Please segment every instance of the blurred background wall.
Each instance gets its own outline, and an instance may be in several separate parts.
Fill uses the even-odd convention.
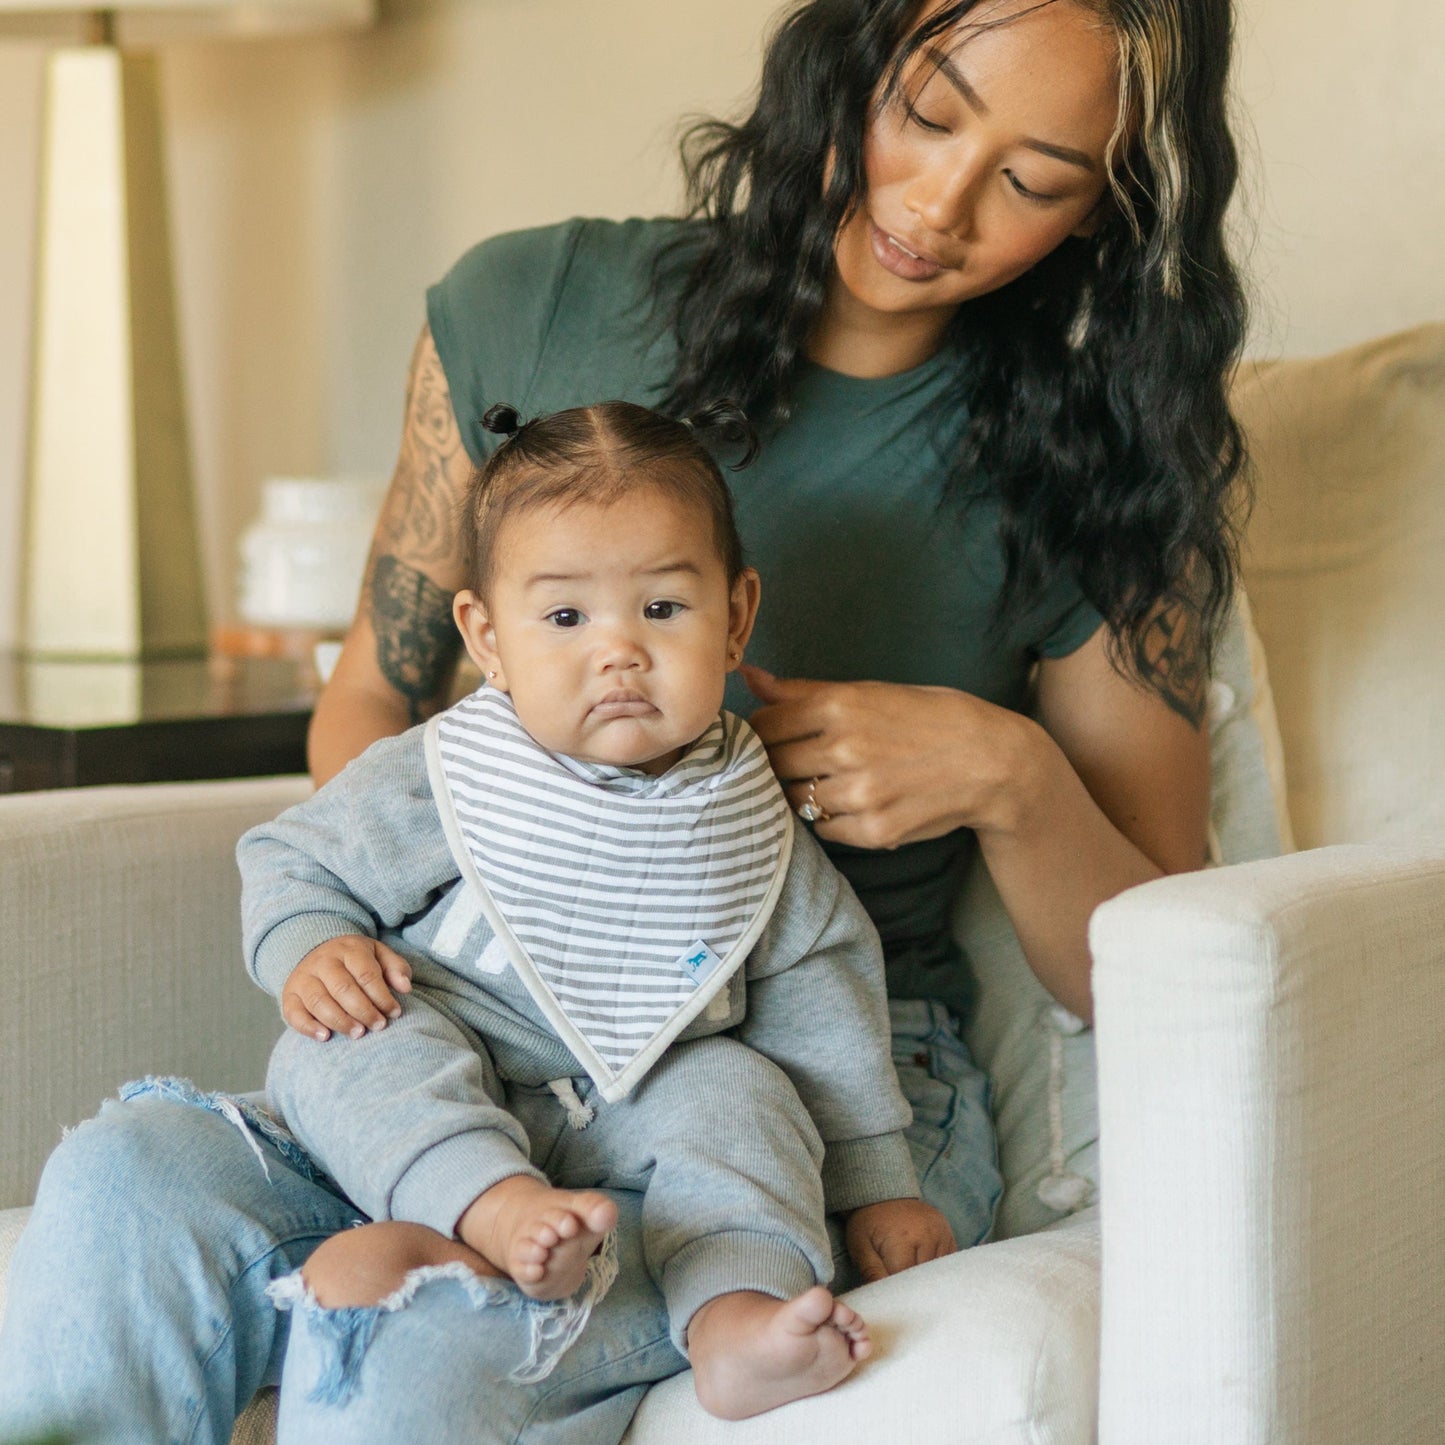
[[[387,476],[395,456],[407,359],[423,317],[423,292],[469,244],[491,233],[580,214],[625,216],[669,211],[678,198],[674,135],[683,115],[735,110],[754,83],[762,38],[779,0],[384,0],[381,25],[366,34],[295,41],[168,47],[163,64],[177,283],[211,616],[233,615],[236,544],[268,475]],[[1238,86],[1249,175],[1237,231],[1257,301],[1252,351],[1267,355],[1316,353],[1445,314],[1445,7],[1429,0],[1241,0]],[[42,50],[0,45],[0,648],[15,639]]]

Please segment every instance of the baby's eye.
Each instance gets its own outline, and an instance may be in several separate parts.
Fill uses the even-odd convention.
[[[664,621],[669,620],[681,613],[684,608],[683,604],[673,601],[664,601],[660,600],[648,603],[644,610],[645,616],[650,620]]]
[[[570,608],[562,608],[546,614],[546,620],[561,628],[570,628],[578,626],[584,621],[584,616],[579,610]]]

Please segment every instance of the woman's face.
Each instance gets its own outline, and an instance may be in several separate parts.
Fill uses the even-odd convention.
[[[984,0],[965,26],[921,51],[908,65],[892,98],[880,99],[865,137],[866,193],[836,239],[836,277],[823,323],[897,337],[907,366],[931,355],[959,304],[1002,287],[1028,270],[1069,236],[1091,230],[1106,187],[1105,156],[1118,111],[1116,48],[1112,33],[1098,16],[1066,0],[1031,9],[1029,0]],[[997,20],[1009,22],[980,32],[971,26]]]

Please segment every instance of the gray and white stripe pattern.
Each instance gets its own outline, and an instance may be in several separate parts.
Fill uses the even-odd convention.
[[[700,986],[679,961],[702,941],[732,973],[730,954],[771,894],[791,819],[761,743],[743,720],[724,712],[676,766],[660,776],[553,756],[527,735],[506,695],[485,686],[437,720],[438,755],[458,827],[476,872],[561,1011],[613,1073],[619,1073],[692,1001]]]

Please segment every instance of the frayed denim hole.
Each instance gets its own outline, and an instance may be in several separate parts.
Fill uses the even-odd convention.
[[[275,1148],[289,1166],[311,1182],[326,1183],[326,1177],[295,1137],[281,1122],[249,1100],[242,1097],[221,1092],[204,1092],[189,1080],[173,1076],[149,1076],[123,1085],[117,1094],[121,1103],[149,1097],[209,1110],[237,1125],[245,1135],[247,1129]],[[269,1170],[254,1141],[247,1135],[248,1140],[269,1176]]]

